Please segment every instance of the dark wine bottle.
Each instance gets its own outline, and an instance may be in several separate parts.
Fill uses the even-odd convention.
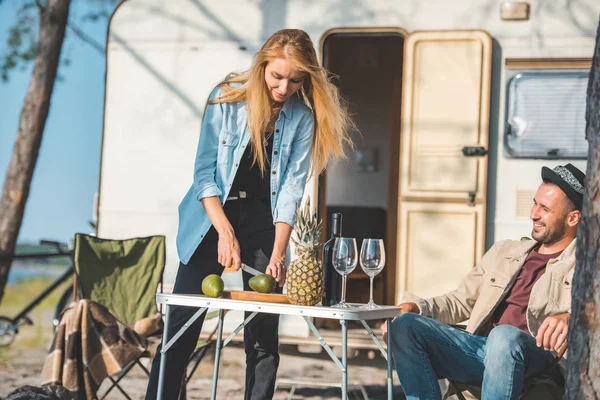
[[[342,281],[342,277],[335,269],[332,262],[334,245],[336,237],[341,237],[342,227],[342,213],[334,213],[332,216],[332,222],[331,237],[325,244],[323,250],[323,268],[325,289],[322,301],[323,306],[332,306],[340,302],[341,298]]]

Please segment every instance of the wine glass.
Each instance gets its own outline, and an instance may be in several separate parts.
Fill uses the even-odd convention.
[[[376,308],[381,307],[374,303],[373,296],[373,281],[375,276],[381,272],[384,267],[386,259],[385,253],[384,244],[382,239],[370,239],[368,238],[363,240],[360,256],[360,264],[362,269],[370,278],[370,299],[365,308]]]
[[[334,267],[337,272],[342,275],[342,290],[341,301],[332,307],[343,308],[348,308],[351,306],[345,301],[346,293],[346,285],[347,275],[351,273],[355,268],[358,262],[358,255],[356,239],[354,238],[339,237],[335,239],[332,261]]]

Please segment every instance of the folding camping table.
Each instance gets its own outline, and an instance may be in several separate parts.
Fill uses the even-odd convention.
[[[168,350],[194,321],[209,309],[219,309],[219,317],[217,333],[212,392],[212,399],[216,400],[217,386],[221,349],[228,344],[257,313],[265,313],[302,316],[305,321],[322,346],[342,373],[341,387],[343,400],[347,399],[348,392],[347,327],[348,321],[360,321],[368,334],[373,340],[387,362],[387,388],[388,400],[392,400],[392,362],[383,346],[366,322],[370,320],[385,319],[389,322],[401,313],[401,308],[394,306],[383,306],[374,309],[364,308],[359,305],[354,305],[350,308],[341,308],[318,306],[300,306],[285,304],[217,298],[211,298],[199,295],[167,294],[157,294],[157,301],[165,307],[166,317],[162,340],[163,345],[161,351],[162,355],[160,364],[158,388],[158,399],[162,400],[165,368]],[[339,320],[341,325],[342,343],[342,356],[340,360],[323,338],[311,320],[312,317],[325,318]],[[171,337],[168,330],[169,322],[169,306],[185,306],[199,309],[182,328]],[[223,319],[225,310],[234,310],[252,312],[223,342]],[[390,335],[388,335],[387,345],[390,349]]]

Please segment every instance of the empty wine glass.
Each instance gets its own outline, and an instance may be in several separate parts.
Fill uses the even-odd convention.
[[[360,256],[360,264],[362,269],[370,278],[370,299],[366,306],[368,308],[376,308],[381,307],[374,303],[373,296],[373,281],[375,276],[381,272],[384,267],[386,259],[385,253],[384,244],[382,239],[364,239],[362,244]]]
[[[343,308],[348,308],[351,306],[345,301],[346,293],[346,285],[347,275],[351,273],[355,268],[358,262],[358,252],[355,238],[339,237],[335,239],[332,261],[334,267],[337,272],[342,275],[342,290],[341,301],[332,307]]]

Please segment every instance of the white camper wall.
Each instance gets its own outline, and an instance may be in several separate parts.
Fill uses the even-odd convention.
[[[178,203],[192,182],[193,164],[205,100],[213,87],[227,72],[247,69],[255,52],[266,38],[278,29],[289,27],[305,29],[317,47],[326,30],[341,27],[398,27],[408,31],[481,29],[490,33],[495,42],[492,124],[492,137],[496,142],[490,162],[488,209],[495,209],[495,217],[487,224],[494,232],[490,239],[517,238],[528,233],[528,220],[515,221],[515,194],[517,189],[535,188],[539,180],[539,168],[549,162],[506,158],[503,147],[505,84],[504,60],[508,58],[591,58],[600,3],[596,0],[531,0],[531,18],[524,22],[502,21],[499,16],[499,0],[402,0],[351,0],[230,0],[223,2],[208,0],[127,0],[118,7],[110,22],[107,49],[106,89],[99,203],[99,236],[117,238],[162,234],[167,235],[167,283],[173,283],[178,262],[175,247]],[[316,199],[314,178],[308,183],[306,194]]]
[[[178,0],[128,0],[118,7],[110,23],[107,63],[107,78],[99,210],[99,236],[122,237],[163,233],[169,237],[167,281],[173,280],[177,259],[173,248],[177,222],[176,207],[191,182],[193,161],[204,102],[211,89],[228,72],[247,68],[257,47],[275,30],[286,27],[297,27],[307,30],[316,45],[327,29],[343,26],[399,26],[409,31],[429,29],[485,29],[500,42],[503,57],[591,57],[595,22],[600,7],[596,1],[530,1],[532,16],[528,22],[505,22],[500,20],[497,1],[466,0],[450,2],[439,0],[424,2],[417,0],[399,2],[395,1],[254,1],[232,0],[225,2]],[[503,185],[502,178],[512,167],[509,161],[505,162],[499,147],[498,186]],[[536,162],[518,160],[515,172],[523,165],[538,167]],[[497,203],[504,204],[505,200],[499,194]],[[501,116],[503,89],[502,84],[500,92]]]

